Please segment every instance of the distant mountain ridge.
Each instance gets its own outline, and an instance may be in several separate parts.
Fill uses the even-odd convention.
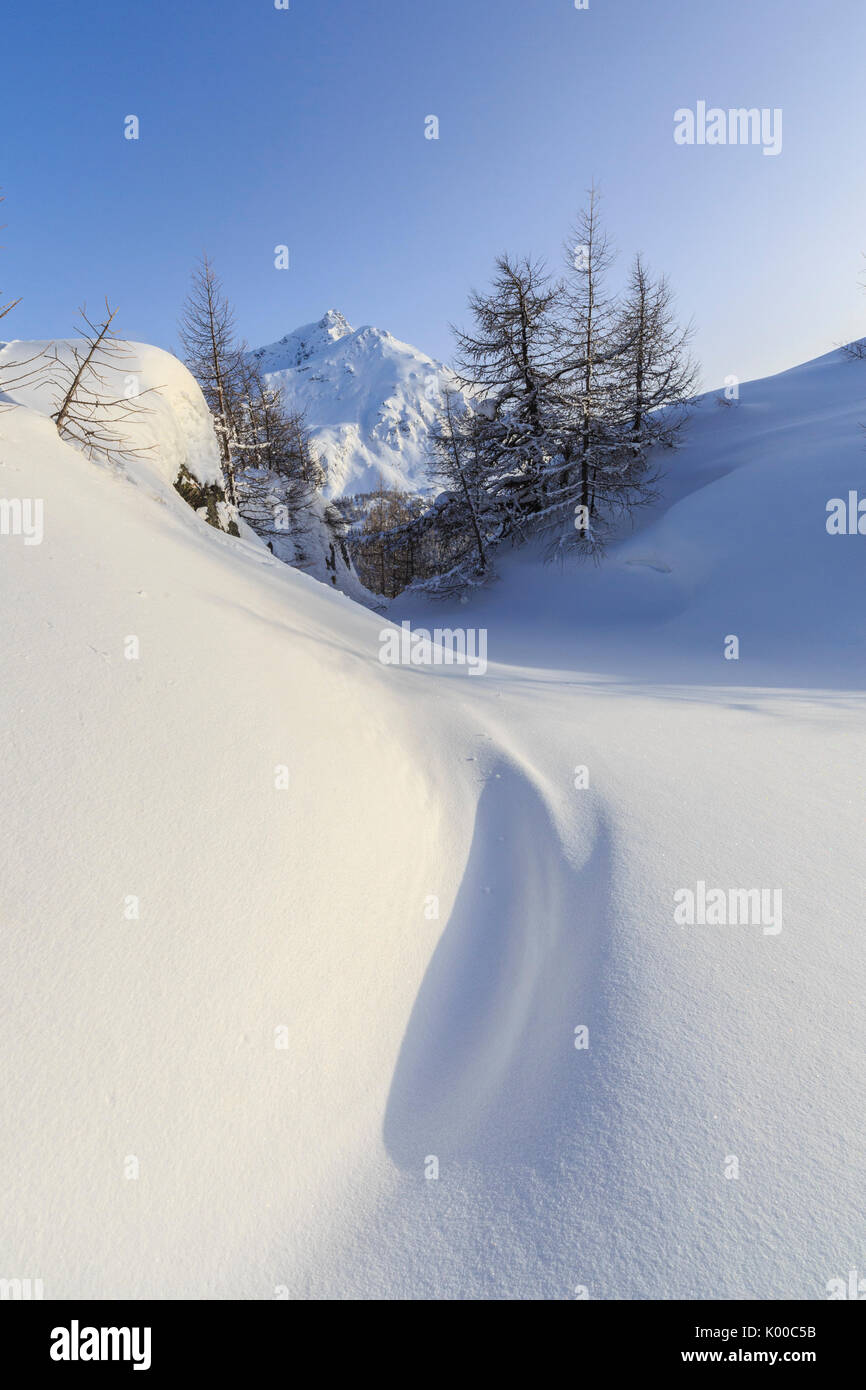
[[[332,308],[318,322],[302,326],[276,342],[250,352],[269,382],[280,387],[288,407],[304,410],[319,454],[328,471],[325,495],[332,498],[375,490],[380,481],[413,492],[428,492],[431,486],[427,473],[430,433],[441,408],[444,389],[458,388],[451,370],[417,349],[370,325],[354,329],[340,312]]]

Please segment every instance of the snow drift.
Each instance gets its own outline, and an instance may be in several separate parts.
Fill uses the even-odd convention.
[[[863,1258],[864,985],[862,803],[866,772],[860,594],[865,538],[827,536],[824,503],[859,479],[863,377],[836,356],[745,389],[736,409],[703,408],[669,476],[664,504],[600,571],[554,572],[516,555],[499,583],[450,615],[454,623],[487,626],[490,666],[483,680],[450,668],[389,668],[378,661],[383,620],[271,556],[260,542],[217,533],[180,500],[169,479],[179,458],[197,459],[197,399],[166,406],[158,442],[171,461],[111,474],[59,441],[48,419],[26,406],[0,413],[0,496],[44,500],[43,544],[1,534],[3,835],[0,841],[3,1090],[1,1274],[43,1278],[46,1297],[816,1298]],[[698,885],[782,891],[784,930],[770,937],[757,925],[676,925],[674,894]],[[412,610],[412,623],[447,626],[447,611]],[[741,661],[724,660],[724,637],[741,631]]]

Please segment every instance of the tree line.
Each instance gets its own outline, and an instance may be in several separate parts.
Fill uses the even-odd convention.
[[[469,296],[470,327],[455,330],[457,390],[446,391],[431,438],[429,476],[436,495],[431,503],[383,485],[366,499],[345,499],[324,509],[325,523],[342,548],[350,524],[350,548],[361,580],[370,590],[392,597],[409,586],[437,595],[457,592],[488,579],[498,547],[542,535],[550,554],[599,558],[618,527],[656,494],[657,449],[675,447],[696,388],[697,370],[690,351],[691,327],[679,322],[670,285],[637,255],[619,294],[608,286],[613,256],[594,187],[565,248],[565,271],[557,276],[529,257],[498,256],[490,287]],[[203,256],[181,315],[180,336],[187,365],[199,382],[214,421],[224,487],[203,498],[195,479],[178,479],[177,487],[196,506],[207,503],[209,520],[218,525],[216,498],[265,537],[292,528],[292,519],[311,507],[326,478],[303,413],[289,409],[236,334],[234,314],[211,262]],[[116,312],[106,300],[104,315],[92,320],[83,308],[80,338],[16,365],[0,384],[6,389],[43,380],[47,369],[55,396],[54,420],[60,435],[90,456],[117,462],[136,454],[125,427],[146,405],[139,394],[118,396],[108,383],[126,360],[127,348],[113,328]],[[864,338],[846,346],[849,357],[866,357]],[[21,301],[0,304],[0,321]]]
[[[679,324],[671,288],[664,276],[654,277],[639,254],[635,258],[622,294],[610,292],[608,281],[614,254],[600,217],[598,193],[594,188],[567,245],[565,273],[556,277],[531,257],[498,256],[490,288],[469,296],[470,327],[454,330],[457,342],[456,374],[461,391],[446,392],[439,422],[432,435],[430,477],[439,492],[433,504],[406,524],[353,537],[356,552],[372,546],[399,554],[402,570],[410,537],[417,567],[412,585],[433,594],[459,591],[488,578],[496,549],[540,535],[548,539],[550,556],[572,553],[598,558],[621,521],[655,496],[654,448],[675,446],[696,388],[697,369],[690,352],[691,327]]]

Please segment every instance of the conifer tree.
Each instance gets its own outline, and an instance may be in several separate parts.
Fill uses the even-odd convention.
[[[620,404],[626,415],[629,447],[634,455],[643,457],[652,445],[673,446],[687,416],[688,404],[696,389],[697,371],[688,346],[694,333],[691,325],[681,326],[676,317],[673,294],[664,276],[653,280],[640,256],[636,255],[622,308],[621,331],[624,346],[620,365]]]
[[[475,322],[469,331],[458,331],[458,377],[472,399],[483,399],[489,408],[484,423],[485,489],[489,505],[498,515],[501,528],[510,534],[521,535],[525,522],[543,506],[543,483],[552,457],[558,451],[557,382],[559,371],[555,317],[558,289],[541,264],[499,256],[491,288],[485,293],[472,292],[468,306]]]
[[[244,349],[236,340],[234,314],[213,266],[205,254],[193,275],[191,290],[184,305],[179,331],[187,365],[199,383],[214,419],[226,496],[229,503],[236,507],[238,503],[236,472],[238,448],[238,411],[244,388]]]
[[[487,491],[487,467],[488,419],[480,412],[465,407],[461,410],[454,391],[445,391],[441,417],[431,432],[431,448],[430,475],[433,482],[447,489],[446,495],[439,499],[439,538],[450,551],[456,546],[464,550],[472,562],[478,576],[484,575],[488,567],[486,534],[491,514]]]
[[[599,192],[593,185],[566,249],[567,278],[560,306],[560,347],[565,370],[562,377],[564,415],[566,419],[563,450],[566,476],[571,480],[575,468],[580,482],[573,499],[589,520],[584,537],[589,541],[592,536],[592,521],[605,488],[605,475],[615,468],[620,439],[611,426],[618,413],[616,362],[624,350],[616,306],[607,289],[607,276],[613,260],[613,251],[601,221]]]

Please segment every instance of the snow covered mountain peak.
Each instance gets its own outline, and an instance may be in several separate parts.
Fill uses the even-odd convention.
[[[296,367],[325,351],[341,339],[352,335],[355,331],[341,312],[330,308],[320,320],[303,326],[286,335],[277,342],[255,350],[251,355],[259,361],[263,370],[267,373]]]
[[[341,337],[346,336],[354,330],[340,311],[330,308],[323,317],[318,326],[324,329],[335,340]]]
[[[341,312],[331,308],[320,321],[302,327],[251,354],[271,384],[280,387],[287,407],[305,410],[317,450],[327,470],[326,494],[331,497],[374,490],[382,482],[414,493],[430,488],[427,472],[430,431],[438,416],[444,390],[457,386],[451,371],[427,355],[375,326],[352,327]]]

